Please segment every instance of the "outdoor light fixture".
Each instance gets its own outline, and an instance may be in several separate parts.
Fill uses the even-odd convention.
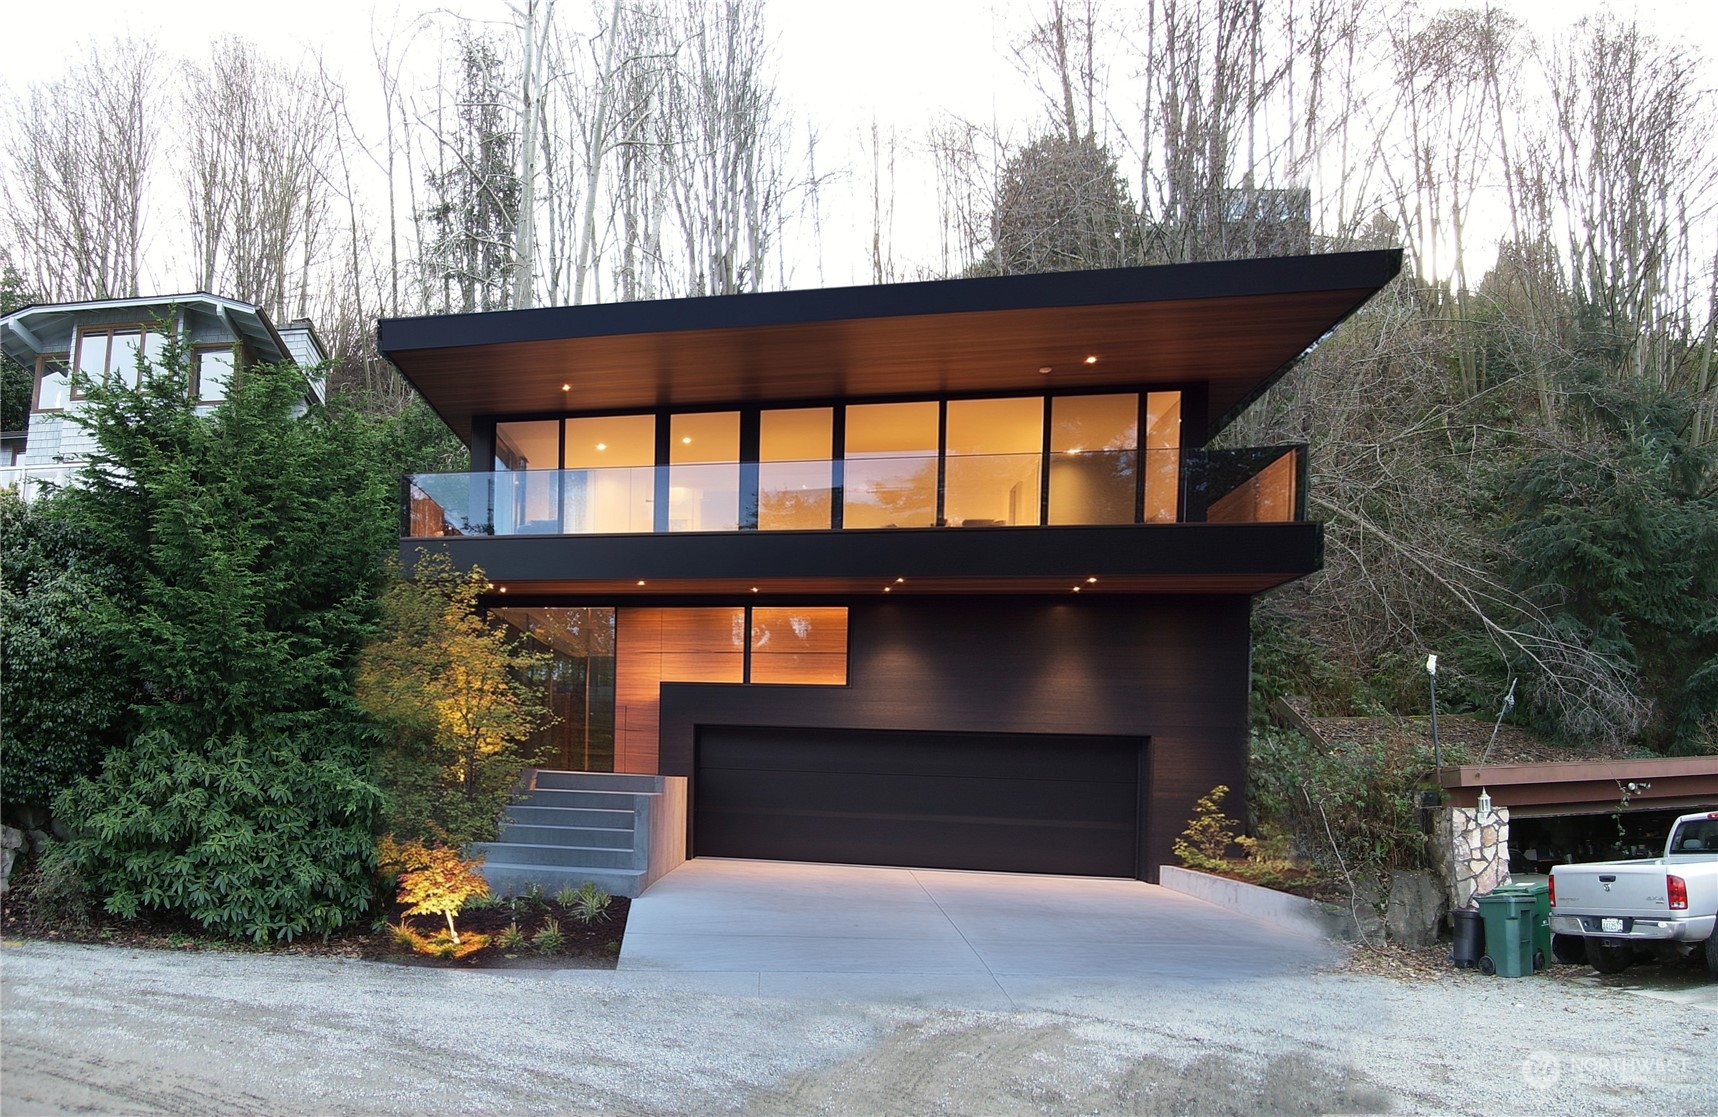
[[[1085,359],[1085,364],[1090,365],[1096,364],[1099,358],[1095,355],[1088,355]]]
[[[1478,818],[1483,819],[1490,816],[1492,809],[1492,801],[1487,790],[1483,789],[1477,800],[1477,806]]]
[[[1053,370],[1053,366],[1043,366],[1038,370],[1041,375],[1049,375]]]
[[[1087,584],[1096,584],[1097,580],[1098,579],[1094,576],[1086,578]]]
[[[636,584],[641,587],[645,586],[646,584],[645,580],[639,580]]]
[[[681,439],[683,444],[689,444],[692,442],[692,438],[690,436],[686,436]]]
[[[596,444],[596,450],[600,452],[602,451],[606,451],[607,447],[606,443],[600,442]]]
[[[561,386],[561,391],[566,392],[570,391],[571,383],[563,383]]]
[[[501,586],[499,589],[499,593],[503,594],[507,593],[507,587]]]
[[[1434,748],[1434,767],[1442,768],[1441,749],[1438,732],[1436,705],[1436,673],[1438,656],[1434,653],[1427,656],[1426,667],[1429,681],[1431,702],[1431,724]],[[1487,807],[1489,810],[1489,799],[1486,799]]]

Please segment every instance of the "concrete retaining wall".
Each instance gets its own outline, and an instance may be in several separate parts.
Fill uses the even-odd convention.
[[[1309,937],[1355,942],[1360,938],[1352,916],[1338,907],[1247,883],[1175,866],[1160,866],[1160,884],[1164,887]]]

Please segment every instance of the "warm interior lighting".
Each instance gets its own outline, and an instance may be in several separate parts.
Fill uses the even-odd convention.
[[[606,451],[607,447],[606,443],[598,442],[595,447],[597,451]]]
[[[693,441],[690,436],[686,436],[681,439],[682,444],[689,444]]]

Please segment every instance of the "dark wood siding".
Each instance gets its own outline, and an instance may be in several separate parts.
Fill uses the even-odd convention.
[[[1154,880],[1199,797],[1221,782],[1241,793],[1245,787],[1250,599],[1243,596],[1061,598],[850,600],[849,683],[846,688],[665,684],[661,692],[661,771],[696,778],[694,746],[699,725],[1130,737],[1149,739],[1144,780],[1147,805],[1137,858],[1143,879]]]
[[[959,734],[893,730],[809,729],[706,726],[698,731],[693,825],[696,848],[704,855],[770,859],[1107,876],[1135,876],[1138,855],[1139,787],[1144,742],[1138,739],[1004,734]]]

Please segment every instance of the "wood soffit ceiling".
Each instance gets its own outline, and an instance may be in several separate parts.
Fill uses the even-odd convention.
[[[1219,427],[1400,270],[1400,252],[1390,251],[922,283],[382,320],[378,345],[461,438],[469,440],[474,415],[615,411],[781,401],[1079,389],[1136,384],[1208,384],[1213,429]]]
[[[486,599],[494,605],[548,594],[560,599],[570,595],[603,599],[610,602],[665,597],[714,597],[739,606],[753,600],[769,605],[776,597],[851,597],[997,594],[1089,596],[1107,594],[1256,594],[1303,576],[1299,573],[1253,573],[1236,575],[1108,576],[1093,583],[1079,577],[917,578],[896,581],[886,578],[823,578],[721,579],[681,578],[646,579],[642,586],[635,580],[500,581]]]

